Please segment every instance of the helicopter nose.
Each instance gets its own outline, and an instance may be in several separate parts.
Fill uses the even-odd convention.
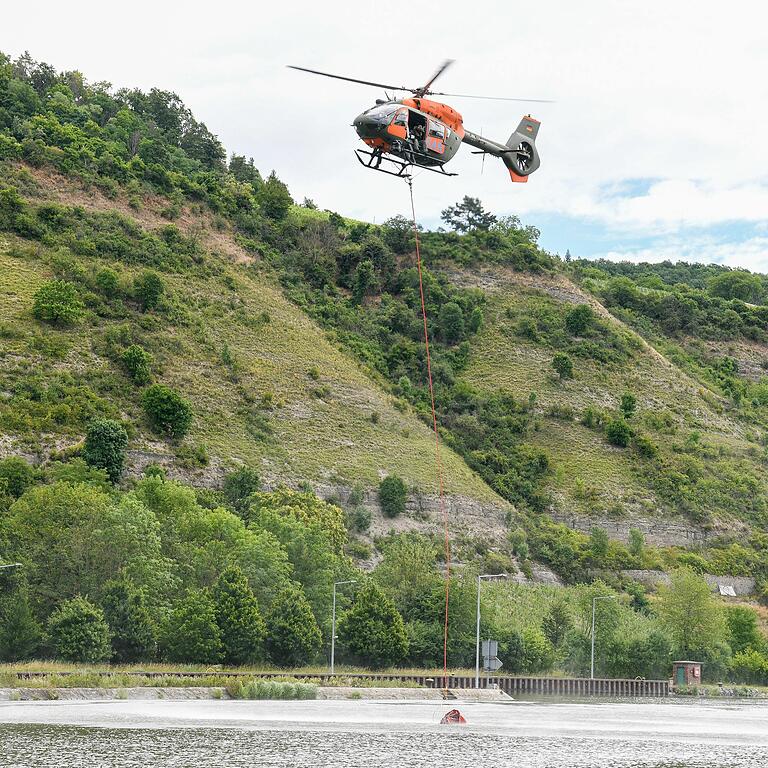
[[[356,117],[352,124],[358,134],[362,138],[366,138],[375,137],[379,130],[379,121],[373,116],[362,113]]]

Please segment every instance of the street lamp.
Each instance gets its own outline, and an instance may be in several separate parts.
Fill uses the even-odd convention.
[[[22,567],[22,563],[13,563],[11,564],[6,564],[0,565],[0,570],[17,568]]]
[[[481,580],[495,578],[505,578],[509,575],[503,572],[499,574],[482,574],[477,576],[477,599],[476,622],[476,658],[475,681],[475,689],[480,688],[479,683],[480,675],[479,671],[480,665],[479,658],[480,660],[480,594]]]
[[[610,595],[606,596],[598,596],[593,598],[592,603],[592,622],[591,645],[591,666],[590,679],[594,679],[595,649],[595,614],[596,602],[599,600],[604,600],[615,599],[615,595]]]
[[[335,674],[335,650],[336,628],[336,588],[341,585],[348,584],[357,583],[356,580],[345,580],[343,581],[334,582],[333,587],[333,597],[332,620],[331,654],[330,659],[330,673],[331,675]]]

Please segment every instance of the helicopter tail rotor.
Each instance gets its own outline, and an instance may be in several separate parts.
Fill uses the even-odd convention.
[[[519,182],[525,182],[530,174],[537,170],[540,165],[540,160],[535,141],[539,128],[540,122],[526,115],[521,121],[506,143],[508,150],[501,155],[504,163],[509,170],[512,181]]]

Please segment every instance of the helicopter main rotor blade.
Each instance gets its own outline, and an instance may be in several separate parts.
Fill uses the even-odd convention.
[[[414,93],[419,96],[429,93],[429,88],[445,71],[450,65],[454,63],[454,59],[446,59],[436,71],[428,82],[421,88],[417,89]]]
[[[412,91],[412,89],[373,82],[328,73],[293,65],[286,65],[288,68],[319,75],[341,80],[381,88],[387,90]]]
[[[541,103],[557,103],[552,100],[546,99],[538,99],[518,98],[504,97],[486,96],[462,94],[458,94],[439,92],[427,91],[426,94],[431,95],[444,96],[458,98],[468,98],[488,100],[496,100],[520,102]]]

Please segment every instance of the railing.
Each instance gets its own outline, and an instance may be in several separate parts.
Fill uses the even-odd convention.
[[[619,697],[664,697],[670,694],[670,686],[668,680],[568,678],[517,676],[494,676],[481,680],[482,688],[494,685],[511,696],[519,695],[576,697],[581,696]],[[338,673],[333,676],[327,673],[296,673],[288,671],[262,672],[244,672],[212,670],[208,672],[144,672],[137,669],[126,672],[96,672],[106,677],[115,674],[127,674],[150,678],[179,677],[192,679],[215,676],[225,678],[262,678],[287,677],[317,680],[323,683],[332,679],[337,683],[347,680],[363,679],[377,681],[414,683],[427,687],[441,688],[443,684],[443,674],[351,673]],[[474,688],[474,677],[470,675],[449,675],[446,681],[448,689]],[[49,672],[21,671],[14,673],[18,679],[33,679],[52,675],[67,676],[81,673],[75,671]]]

